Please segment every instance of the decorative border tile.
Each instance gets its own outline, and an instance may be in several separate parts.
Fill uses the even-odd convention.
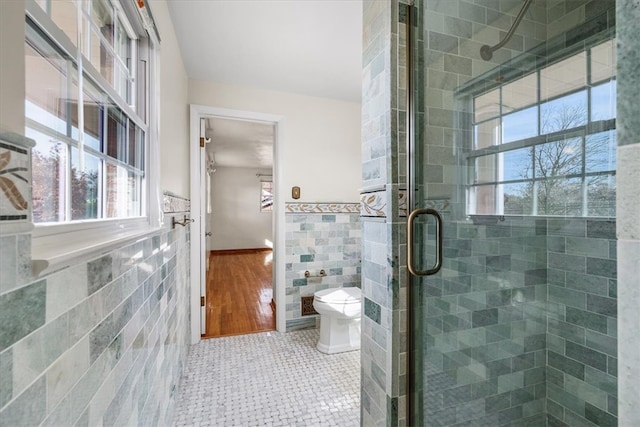
[[[387,217],[387,213],[386,210],[387,206],[386,199],[386,193],[383,189],[383,191],[379,191],[366,193],[361,193],[360,206],[360,212],[361,216],[366,217]]]
[[[426,200],[424,203],[424,207],[434,209],[442,213],[449,212],[450,212],[450,200],[448,199],[429,199],[431,200]]]
[[[286,213],[356,213],[356,214],[360,213],[360,203],[286,203],[286,208],[285,206]]]
[[[173,194],[165,191],[163,194],[163,213],[189,212],[191,209],[190,200]]]
[[[12,132],[0,132],[0,224],[3,224],[2,232],[14,232],[21,228],[29,228],[31,224],[31,188],[32,178],[31,171],[30,150],[36,144],[33,140]],[[10,225],[9,229],[3,226]]]

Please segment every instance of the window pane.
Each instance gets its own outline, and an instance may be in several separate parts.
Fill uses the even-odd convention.
[[[85,85],[84,94],[84,144],[98,151],[102,151],[102,144],[104,136],[104,118],[105,102],[106,96],[92,84],[85,76],[84,85]]]
[[[67,145],[43,133],[27,128],[26,136],[35,140],[36,144],[32,151],[32,176],[33,219],[34,223],[65,221],[67,158]]]
[[[523,110],[503,116],[503,143],[520,140],[538,135],[537,128],[538,130],[537,123],[538,119],[537,112],[537,107],[532,107],[527,109]]]
[[[541,70],[540,73],[541,99],[546,99],[558,96],[563,94],[586,86],[586,53],[583,52]]]
[[[503,176],[502,176],[501,180],[514,180],[532,178],[533,162],[532,148],[524,148],[517,150],[509,151],[502,153]]]
[[[601,85],[593,87],[591,91],[591,121],[604,120],[611,119],[616,117],[616,81],[612,80]]]
[[[261,211],[265,212],[266,211],[272,211],[273,201],[272,182],[263,181],[261,184]]]
[[[137,175],[121,166],[110,162],[106,162],[106,215],[108,218],[141,216],[141,178]]]
[[[605,175],[604,176],[590,177],[587,179],[588,216],[594,216],[615,217],[616,213],[616,184],[614,175]]]
[[[587,120],[587,92],[586,90],[541,104],[541,133],[545,134],[569,129],[586,124]]]
[[[71,153],[71,220],[94,219],[100,217],[99,210],[99,190],[101,162],[97,157],[84,153],[84,168],[80,169],[79,152],[76,148],[72,148]]]
[[[500,185],[503,196],[504,204],[504,215],[530,215],[532,212],[532,196],[533,182],[528,182],[526,183],[506,184]]]
[[[538,190],[538,215],[582,216],[582,186],[580,177],[572,179],[548,179],[537,182]]]
[[[612,171],[616,170],[616,135],[615,130],[614,130],[586,136],[586,161],[585,168],[587,173],[591,172]]]
[[[535,173],[537,178],[549,178],[574,174],[580,174],[582,171],[582,143],[581,138],[568,138],[563,140],[544,144],[535,147]]]
[[[486,94],[476,97],[474,101],[475,122],[483,121],[500,115],[500,91],[497,89]]]
[[[537,103],[537,74],[534,73],[506,85],[502,89],[502,102],[503,114],[515,110]]]
[[[67,71],[70,65],[64,58],[52,49],[41,49],[37,51],[27,42],[25,48],[25,82],[26,98],[25,111],[26,117],[39,123],[64,135],[68,134],[67,123],[68,114],[66,101],[68,97]]]
[[[495,208],[496,194],[496,185],[482,185],[480,186],[472,186],[469,193],[471,209],[470,214],[483,215],[492,215],[497,213]]]
[[[488,155],[475,158],[475,176],[474,183],[478,183],[497,182],[499,179],[498,173],[497,160],[496,155]]]
[[[116,159],[126,162],[127,148],[127,131],[126,127],[127,119],[118,107],[110,106],[108,107],[107,130],[107,155]]]
[[[474,126],[474,148],[478,149],[500,144],[500,138],[501,134],[500,127],[500,119],[494,119]]]
[[[614,77],[616,74],[616,40],[612,39],[591,49],[591,82],[596,82]]]

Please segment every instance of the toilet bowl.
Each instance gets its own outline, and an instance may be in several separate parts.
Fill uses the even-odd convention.
[[[320,315],[320,337],[316,348],[323,353],[330,354],[360,349],[361,292],[360,288],[350,287],[348,288],[337,288],[321,290],[314,294],[313,306]]]

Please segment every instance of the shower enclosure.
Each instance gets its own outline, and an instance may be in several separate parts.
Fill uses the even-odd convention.
[[[466,425],[617,426],[616,155],[616,42],[615,1],[525,0],[415,0],[413,6],[399,5],[399,44],[406,49],[406,104],[398,107],[407,111],[398,136],[407,136],[408,262],[407,287],[409,309],[407,383],[408,425],[443,426]]]

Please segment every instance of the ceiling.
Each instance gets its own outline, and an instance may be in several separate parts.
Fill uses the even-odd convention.
[[[206,146],[208,161],[214,160],[214,167],[239,167],[261,169],[271,169],[273,165],[273,144],[275,135],[274,126],[270,124],[240,120],[213,118],[206,118],[205,137],[212,139]]]
[[[189,78],[341,100],[361,103],[362,0],[168,0],[169,9],[187,73]],[[261,123],[209,118],[207,137],[213,138],[206,151],[214,154],[216,166],[233,167],[272,168],[274,132],[272,126]]]

